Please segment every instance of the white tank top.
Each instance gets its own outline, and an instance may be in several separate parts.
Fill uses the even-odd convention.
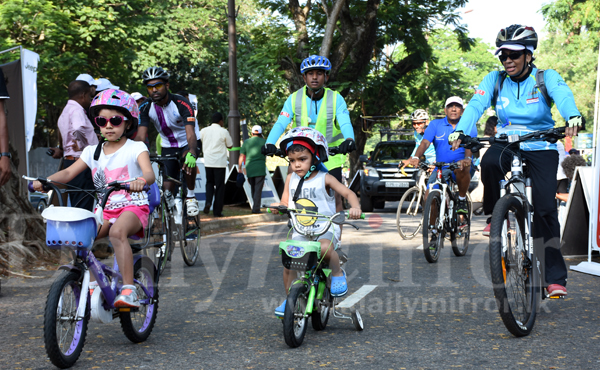
[[[336,211],[335,198],[331,189],[330,188],[331,194],[327,194],[325,182],[326,172],[318,171],[316,176],[309,180],[305,180],[302,186],[301,193],[298,198],[297,204],[292,201],[300,180],[301,179],[296,173],[292,173],[289,188],[290,204],[295,208],[302,208],[302,206],[306,207],[309,202],[301,201],[301,199],[306,199],[312,202],[316,207],[315,211],[324,215],[333,215]]]

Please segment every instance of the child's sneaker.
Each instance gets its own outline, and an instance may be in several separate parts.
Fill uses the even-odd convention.
[[[95,289],[99,286],[97,282],[98,281],[92,281],[94,282],[89,282],[88,288],[90,296],[90,298],[93,294],[94,290]]]
[[[115,308],[140,308],[140,303],[137,294],[135,286],[131,285],[124,285],[121,291],[121,293],[116,299],[114,303]]]
[[[491,225],[492,224],[488,223],[483,230],[482,235],[485,236],[489,237],[490,235],[490,231]]]
[[[284,300],[282,304],[275,309],[275,316],[281,318],[285,317],[284,316],[286,303],[287,300]]]
[[[345,271],[341,270],[343,271],[343,276],[332,276],[331,281],[331,295],[335,297],[339,297],[344,295],[347,293],[348,289]]]

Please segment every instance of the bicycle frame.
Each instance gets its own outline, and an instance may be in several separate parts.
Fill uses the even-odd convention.
[[[514,196],[521,201],[526,215],[525,221],[525,231],[526,239],[525,246],[519,246],[519,248],[525,251],[528,258],[534,264],[541,276],[543,275],[540,267],[540,263],[534,255],[532,229],[533,219],[532,192],[531,179],[524,176],[523,164],[523,160],[518,154],[513,154],[511,164],[511,170],[509,179],[501,181],[500,197],[510,194]],[[507,238],[507,225],[504,223],[501,238],[503,249],[503,254],[506,253],[508,241]]]
[[[441,202],[439,213],[442,217],[438,217],[438,224],[436,225],[436,229],[441,230],[444,228],[444,222],[447,222],[448,215],[446,213],[446,194],[449,194],[447,190],[449,185],[443,181],[442,174],[442,168],[438,168],[437,170],[436,180],[434,183],[430,184],[429,189],[430,193],[433,192],[440,192]],[[449,209],[451,215],[453,204],[453,199],[451,199],[452,203]],[[437,185],[442,189],[436,189],[432,188]]]

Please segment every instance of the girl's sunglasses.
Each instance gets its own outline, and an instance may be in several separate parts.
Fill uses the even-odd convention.
[[[512,52],[509,54],[502,54],[499,56],[499,60],[503,63],[504,62],[509,58],[513,61],[519,59],[523,54],[523,52],[521,51],[514,51],[516,52]]]
[[[115,116],[108,118],[102,116],[98,116],[94,118],[94,120],[97,126],[101,127],[105,127],[109,121],[113,127],[117,127],[121,125],[123,122],[127,120],[127,118],[123,116],[121,116],[115,115]]]

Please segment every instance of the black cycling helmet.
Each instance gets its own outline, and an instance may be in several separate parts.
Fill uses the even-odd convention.
[[[506,44],[519,44],[525,46],[532,46],[534,50],[537,48],[538,40],[538,36],[536,32],[533,27],[524,26],[524,25],[515,24],[510,26],[506,28],[501,29],[497,36],[496,41],[496,47],[500,48],[502,46]]]
[[[155,79],[161,79],[165,81],[167,83],[170,77],[169,73],[164,70],[163,68],[154,66],[156,67],[150,67],[144,71],[142,77],[144,85],[145,84],[149,81]]]

